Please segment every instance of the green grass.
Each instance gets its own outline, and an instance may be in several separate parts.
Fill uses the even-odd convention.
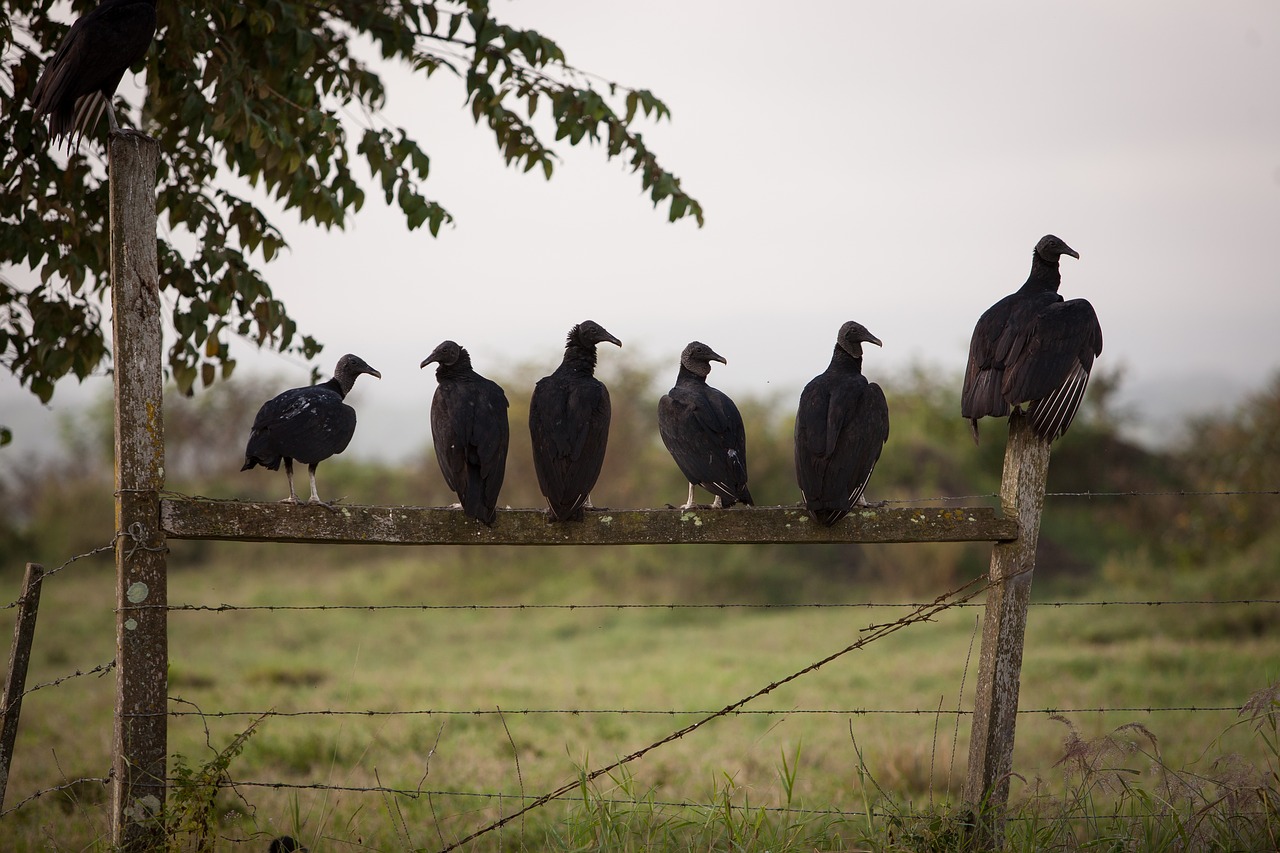
[[[220,849],[266,849],[225,840],[289,833],[317,850],[441,848],[536,796],[578,779],[571,801],[541,808],[486,837],[475,849],[674,850],[952,849],[967,753],[968,717],[945,712],[972,708],[980,609],[958,609],[858,650],[750,704],[786,714],[728,716],[589,783],[583,776],[698,719],[684,714],[524,714],[543,709],[717,710],[852,643],[869,624],[892,621],[906,611],[854,609],[702,609],[595,609],[176,612],[170,616],[170,689],[174,711],[477,710],[500,714],[267,717],[228,764],[233,780],[454,792],[418,796],[241,786],[217,793],[213,811]],[[575,567],[576,551],[529,549],[388,552],[248,546],[218,549],[208,565],[172,564],[170,602],[210,605],[724,602],[757,600],[742,579],[769,573],[746,553],[715,563],[704,549],[648,549],[623,567],[594,556]],[[1240,705],[1280,675],[1278,632],[1181,632],[1179,619],[1141,607],[1036,607],[1030,615],[1021,697],[1022,709]],[[1112,806],[1139,809],[1140,795],[1097,786],[1102,770],[1061,765],[1065,744],[1104,740],[1128,722],[1142,723],[1113,737],[1142,744],[1146,752],[1116,750],[1126,781],[1151,781],[1155,765],[1146,731],[1158,738],[1158,766],[1211,779],[1222,776],[1221,757],[1275,773],[1275,755],[1257,731],[1229,712],[1069,713],[1069,726],[1045,713],[1020,716],[1012,793],[1030,815],[1087,812],[1100,838],[1131,824],[1101,820]],[[27,696],[6,805],[36,790],[81,776],[105,776],[110,764],[113,679],[90,676]],[[100,560],[74,565],[45,584],[30,684],[109,661],[113,653],[113,569]],[[15,850],[105,847],[105,790],[92,784],[42,798],[0,821]],[[169,749],[197,769],[252,725],[255,717],[181,717],[171,721]],[[1067,850],[1058,818],[1011,823],[1011,837],[1032,850],[1048,839]],[[830,583],[807,601],[909,600],[929,597]],[[870,551],[885,566],[911,559],[915,551],[889,545]],[[919,714],[801,713],[830,710],[921,710]],[[877,819],[824,812],[864,812],[871,805]]]

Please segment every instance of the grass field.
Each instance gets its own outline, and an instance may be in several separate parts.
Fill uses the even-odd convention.
[[[238,788],[219,792],[214,811],[218,850],[265,850],[268,835],[293,834],[315,851],[438,849],[535,797],[647,745],[700,718],[688,711],[718,710],[856,641],[865,626],[896,620],[906,609],[826,607],[576,608],[175,612],[170,616],[171,710],[245,713],[236,717],[172,717],[169,748],[189,766],[202,766],[265,711],[436,711],[432,714],[272,716],[260,721],[229,768]],[[725,716],[483,839],[474,849],[864,849],[908,837],[870,826],[861,812],[934,814],[956,804],[965,771],[969,719],[976,669],[980,608],[965,608],[903,630],[752,701],[747,710],[783,713]],[[738,569],[708,567],[705,548],[649,549],[614,566],[604,557],[567,550],[377,551],[220,545],[200,565],[176,552],[169,590],[171,604],[223,605],[712,604],[756,601]],[[1216,632],[1203,628],[1206,608],[1040,607],[1031,611],[1020,698],[1023,710],[1183,706],[1237,708],[1280,677],[1280,635],[1273,630]],[[1133,722],[1110,755],[1134,784],[1155,779],[1149,754],[1157,748],[1164,765],[1209,784],[1228,770],[1276,772],[1276,756],[1253,728],[1231,711],[1063,712],[1071,726],[1042,712],[1019,717],[1014,799],[1070,796],[1073,783],[1059,763],[1073,725],[1086,740]],[[6,805],[69,778],[105,776],[110,766],[113,676],[79,678],[27,696]],[[30,684],[112,660],[114,570],[108,559],[75,564],[45,584]],[[37,800],[0,821],[6,849],[104,849],[107,829],[104,785],[88,783]],[[834,583],[809,602],[926,601],[945,588],[923,595]],[[424,796],[256,786],[280,783],[423,790]],[[909,573],[912,550],[881,545],[878,559]],[[780,811],[724,811],[724,803]],[[16,580],[5,579],[5,601],[17,596]],[[747,839],[757,814],[770,824]],[[585,713],[605,708],[658,713]],[[752,559],[739,552],[716,564]],[[721,808],[679,809],[680,802]]]

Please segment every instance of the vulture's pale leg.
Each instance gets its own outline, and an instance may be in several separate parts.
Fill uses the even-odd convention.
[[[289,488],[289,497],[281,500],[280,502],[296,504],[298,502],[295,491],[293,481],[293,459],[285,457],[284,462]]]
[[[696,507],[694,492],[695,486],[693,483],[689,483],[689,488],[687,502],[679,509],[686,511]]]

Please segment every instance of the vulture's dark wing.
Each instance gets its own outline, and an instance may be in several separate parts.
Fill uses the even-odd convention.
[[[1051,303],[1041,308],[1031,322],[1018,358],[1005,370],[1004,395],[1011,405],[1028,404],[1027,412],[1038,434],[1051,442],[1062,435],[1070,425],[1081,403],[1094,359],[1102,350],[1102,332],[1094,309],[1086,299],[1075,299]]]
[[[489,523],[494,519],[494,512],[505,476],[505,467],[509,444],[508,402],[502,388],[491,380],[479,379],[470,390],[474,404],[474,414],[470,422],[470,430],[467,440],[467,466],[469,478],[463,505],[471,515]]]
[[[608,434],[611,418],[611,401],[606,385],[596,380],[575,386],[570,397],[569,416],[579,420],[581,425],[574,443],[575,453],[573,458],[575,462],[573,475],[565,481],[571,493],[582,495],[584,501],[595,485],[602,467],[607,445]]]
[[[889,418],[886,398],[880,386],[874,382],[858,388],[856,399],[853,403],[851,415],[842,432],[845,451],[837,455],[847,460],[838,475],[839,480],[847,484],[849,505],[854,505],[863,494],[889,435]]]
[[[502,388],[491,380],[484,379],[477,382],[476,413],[470,438],[472,444],[476,449],[476,460],[480,467],[481,475],[488,481],[496,475],[500,486],[504,472],[509,443],[508,401]],[[496,488],[493,495],[496,501]]]
[[[1004,417],[1009,413],[1010,406],[1006,391],[1006,371],[1020,359],[1028,344],[1036,316],[1043,308],[1061,301],[1061,297],[1052,292],[1034,293],[1016,292],[998,301],[979,318],[972,336],[961,400],[962,417],[973,419],[989,416]]]
[[[688,481],[702,486],[730,503],[737,501],[747,478],[745,448],[745,430],[740,413],[731,399],[717,389],[708,386],[688,387],[677,385],[659,402],[659,430],[664,443]]]
[[[149,0],[105,0],[99,6],[73,23],[64,39],[46,65],[33,94],[33,101],[38,115],[50,115],[50,132],[54,138],[74,133],[81,135],[92,130],[127,69],[144,56],[153,38],[156,24],[155,4]]]
[[[355,432],[356,411],[344,403],[338,392],[318,386],[288,390],[264,404],[255,419],[246,456],[262,457],[288,457],[307,464],[317,463],[345,450]]]
[[[508,402],[500,386],[482,376],[466,382],[444,381],[438,387],[432,403],[431,420],[435,452],[447,484],[458,496],[467,514],[486,523],[492,523],[497,500],[504,478],[509,441]]]
[[[440,382],[432,399],[430,422],[435,453],[446,483],[452,492],[458,493],[462,485],[466,483],[466,469],[468,424],[462,416],[466,411],[465,401],[458,399],[458,384],[451,382]]]
[[[596,379],[570,381],[553,375],[538,381],[530,406],[530,428],[537,473],[541,490],[551,503],[558,519],[574,515],[585,502],[599,475],[606,448],[611,412],[610,400],[606,387]]]
[[[807,507],[824,523],[831,524],[843,517],[863,494],[889,433],[888,408],[883,392],[878,385],[863,380],[855,383],[835,382],[821,375],[807,386],[802,394],[796,420],[795,447],[797,477]]]

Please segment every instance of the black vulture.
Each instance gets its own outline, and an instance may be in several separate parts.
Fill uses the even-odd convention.
[[[537,382],[530,403],[529,421],[534,464],[541,491],[547,500],[552,521],[582,520],[584,507],[590,507],[590,493],[600,473],[605,453],[611,414],[610,399],[606,386],[593,375],[597,360],[596,345],[605,341],[621,347],[623,343],[594,321],[586,320],[572,328],[568,334],[562,363],[553,373]]]
[[[270,842],[268,853],[308,853],[308,849],[291,836],[285,835],[274,839]]]
[[[494,524],[498,496],[503,482],[509,442],[508,402],[502,387],[473,370],[468,351],[452,340],[445,340],[419,366],[437,363],[436,376],[438,383],[431,405],[431,429],[436,456],[447,484],[457,495],[466,515],[488,525]]]
[[[862,342],[883,346],[882,342],[858,322],[848,321],[840,328],[831,361],[827,369],[807,384],[801,395],[795,423],[795,467],[804,505],[813,519],[828,526],[835,524],[857,504],[865,504],[863,494],[889,434],[889,417],[887,403],[882,389],[862,375]]]
[[[1079,408],[1095,357],[1102,353],[1102,332],[1094,308],[1084,299],[1065,300],[1057,292],[1061,282],[1059,259],[1064,254],[1079,259],[1079,254],[1054,235],[1045,235],[1034,248],[1030,274],[1023,287],[998,301],[979,317],[972,336],[961,401],[962,416],[970,421],[975,444],[979,439],[978,420],[984,416],[1003,417],[1026,406],[1026,414],[1036,433],[1050,443],[1065,433]]]
[[[308,465],[311,491],[309,502],[323,504],[317,493],[315,475],[319,462],[345,450],[353,436],[356,424],[356,411],[343,402],[359,374],[368,374],[381,379],[381,374],[355,355],[347,354],[338,361],[333,378],[324,383],[285,391],[264,404],[256,415],[246,449],[242,471],[261,465],[270,470],[278,470],[283,458],[289,485],[289,497],[283,502],[298,503],[293,483],[293,463],[294,459]]]
[[[713,508],[730,507],[739,501],[750,506],[754,503],[747,486],[748,480],[744,425],[738,408],[726,394],[707,384],[711,361],[727,364],[726,360],[705,344],[697,341],[689,343],[682,352],[676,383],[660,400],[658,408],[659,432],[666,447],[689,482],[688,500],[681,510],[695,507],[694,488],[698,484],[714,495]]]
[[[111,131],[119,130],[111,99],[126,71],[145,56],[156,30],[156,0],[104,0],[97,7],[74,22],[54,54],[46,64],[32,95],[36,116],[48,118],[51,137],[55,140],[66,136],[69,147],[75,147],[80,137],[93,130],[105,109]]]

